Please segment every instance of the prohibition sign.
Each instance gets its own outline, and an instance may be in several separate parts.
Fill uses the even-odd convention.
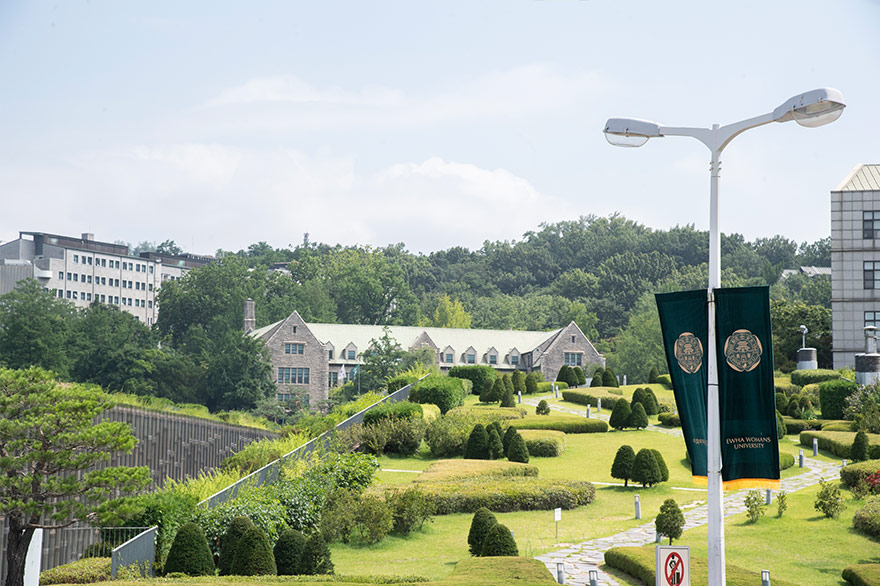
[[[678,586],[682,584],[684,567],[684,563],[682,558],[679,553],[672,551],[667,557],[664,563],[664,572],[666,583],[670,586]]]

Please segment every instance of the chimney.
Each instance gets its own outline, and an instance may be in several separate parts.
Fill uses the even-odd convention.
[[[82,235],[81,239],[84,241],[94,241],[94,234],[92,233],[82,233]]]
[[[245,333],[249,333],[255,329],[255,303],[250,297],[244,301],[243,320],[243,328]]]

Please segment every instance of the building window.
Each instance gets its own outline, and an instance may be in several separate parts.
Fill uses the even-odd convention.
[[[87,260],[87,264],[92,265],[92,257],[88,257]]]
[[[329,360],[333,360],[334,352],[331,348],[329,351],[328,349],[328,358]]]
[[[475,364],[475,358],[476,358],[475,354],[467,354],[466,360],[468,364]]]
[[[106,279],[105,277],[101,277],[101,283],[102,285],[106,285]]]
[[[106,298],[104,294],[103,294],[101,295],[100,296],[100,300],[102,303],[106,301]]]
[[[114,296],[114,303],[117,305],[119,305],[119,298],[118,296]]]
[[[564,364],[571,366],[582,366],[582,353],[564,353]]]
[[[863,211],[863,224],[862,228],[863,232],[863,239],[880,239],[880,211]]]
[[[87,278],[89,284],[93,283],[92,282],[92,276],[90,275],[88,275]]]
[[[106,259],[101,258],[101,265],[102,267],[106,267]]]
[[[71,291],[67,291],[66,293],[66,297],[67,299],[71,299]]]
[[[57,297],[59,298],[63,298],[63,291],[59,289],[58,291],[57,289]]]
[[[71,274],[69,271],[67,274],[67,280],[71,280]]]
[[[574,343],[576,342],[576,337],[577,336],[573,335],[571,337],[571,342]]]
[[[300,343],[284,343],[284,354],[304,354],[304,344]]]
[[[73,300],[77,300],[78,298],[78,293],[79,292],[75,291],[73,293]]]
[[[298,368],[278,367],[278,384],[309,384],[309,368]]]
[[[86,293],[87,301],[91,301],[92,299],[92,294],[90,293]]]
[[[864,268],[864,289],[880,289],[880,262],[869,261],[865,261],[863,266]]]
[[[76,255],[76,253],[73,257],[73,261],[74,263],[78,263],[79,261],[79,255]]]
[[[517,355],[512,355],[510,356],[511,364],[515,366],[518,365],[519,361],[519,356]]]
[[[446,361],[445,359],[446,363],[452,363],[453,361],[453,355],[452,353],[448,353],[445,355]]]
[[[153,290],[153,285],[154,284],[150,283],[148,285],[148,289],[151,293]]]
[[[491,354],[489,356],[489,364],[497,364],[497,355]]]
[[[148,302],[148,308],[152,308],[153,306],[153,302],[154,301],[150,300]]]
[[[864,327],[872,326],[875,327],[880,327],[880,311],[864,311]]]
[[[338,384],[338,372],[329,372],[328,375],[328,386],[332,388],[332,387],[336,387]]]
[[[141,265],[139,264],[137,265],[136,266],[136,272],[140,272],[140,269]]]
[[[152,274],[153,274],[154,268],[151,264],[149,267],[149,273]]]
[[[356,354],[355,350],[348,350],[347,353],[347,359],[350,360],[355,360],[356,356]]]
[[[58,279],[60,280],[64,280],[64,274],[63,272],[59,272],[58,275]]]
[[[81,280],[84,284],[86,281],[86,276],[87,275],[83,274],[81,276]]]

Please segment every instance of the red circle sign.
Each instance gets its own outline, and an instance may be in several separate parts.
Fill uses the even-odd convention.
[[[672,552],[667,557],[664,563],[664,572],[666,583],[670,586],[678,586],[683,583],[684,565],[682,557],[676,552]]]

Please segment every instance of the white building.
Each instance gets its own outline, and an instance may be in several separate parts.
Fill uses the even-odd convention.
[[[48,291],[59,298],[66,299],[82,309],[95,301],[114,305],[135,316],[149,327],[155,323],[158,313],[156,294],[163,281],[179,279],[187,270],[204,265],[214,259],[185,254],[175,256],[144,252],[139,256],[130,256],[128,246],[96,241],[92,234],[85,233],[79,238],[36,232],[20,232],[17,240],[0,245],[0,295],[12,291],[20,280],[31,278],[36,280]]]
[[[835,369],[845,366],[853,366],[855,354],[865,352],[864,326],[880,326],[880,165],[861,164],[835,189],[831,191],[831,238],[833,365]]]

